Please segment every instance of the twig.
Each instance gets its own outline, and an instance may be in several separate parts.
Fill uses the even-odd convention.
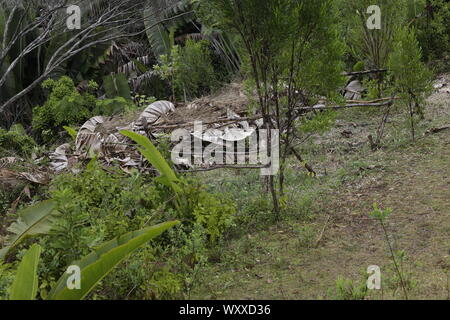
[[[324,233],[326,229],[326,227],[327,227],[331,217],[332,216],[328,215],[327,219],[323,228],[320,235],[319,236],[316,242],[315,247],[316,248],[317,248],[323,237]]]
[[[308,171],[309,172],[314,175],[315,178],[317,175],[317,174],[314,170],[309,164],[305,162],[299,153],[292,147],[290,148],[293,153],[298,160],[299,161],[303,164],[304,164],[304,166]]]

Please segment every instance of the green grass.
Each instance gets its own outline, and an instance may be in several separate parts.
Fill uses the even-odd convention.
[[[366,136],[374,133],[381,116],[379,112],[348,110],[339,113],[338,126],[323,136],[316,136],[301,148],[302,154],[320,175],[317,179],[309,178],[300,164],[290,158],[286,176],[288,200],[280,220],[275,222],[271,209],[270,198],[261,191],[259,171],[252,172],[224,170],[202,174],[202,179],[215,191],[227,193],[236,201],[239,209],[238,226],[226,236],[221,248],[215,250],[213,262],[204,268],[192,293],[192,299],[402,299],[381,229],[377,223],[367,216],[375,201],[395,211],[388,222],[389,231],[398,249],[406,250],[404,266],[407,271],[411,297],[419,299],[446,299],[448,295],[447,279],[450,266],[449,252],[450,204],[448,197],[450,193],[450,137],[447,132],[423,136],[427,129],[450,123],[449,107],[439,101],[428,106],[427,121],[418,124],[418,140],[413,143],[403,115],[398,110],[387,127],[383,147],[375,152],[371,151]],[[384,291],[361,293],[362,270],[373,264],[382,267]],[[348,139],[339,134],[348,127],[355,133]]]

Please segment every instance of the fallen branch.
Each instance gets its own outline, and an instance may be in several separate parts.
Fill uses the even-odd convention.
[[[178,172],[183,173],[205,172],[222,169],[232,169],[236,170],[245,169],[266,169],[270,167],[270,165],[262,166],[253,166],[247,165],[249,166],[221,165],[215,165],[217,166],[213,166],[206,168],[197,169],[189,170],[177,170]]]
[[[259,120],[263,118],[262,116],[255,116],[253,117],[248,117],[236,119],[219,119],[212,121],[205,122],[201,122],[203,126],[204,125],[221,124],[225,123],[230,124],[237,123],[245,121],[252,121]],[[179,124],[164,125],[158,126],[153,126],[150,128],[155,129],[170,129],[187,128],[195,126],[195,122],[187,122],[189,123]]]
[[[426,131],[426,135],[438,133],[446,130],[450,130],[450,126],[443,126],[445,127],[436,128],[432,128]]]
[[[389,97],[385,97],[387,98],[382,98],[374,100],[369,101],[359,100],[347,100],[346,102],[349,104],[362,104],[373,103],[377,103],[385,101],[394,100],[398,100],[402,98],[396,97],[393,98]]]
[[[345,72],[341,74],[345,76],[363,75],[375,73],[384,73],[388,71],[387,69],[376,69],[372,70],[363,71],[355,72]]]
[[[327,219],[321,232],[317,240],[316,241],[316,242],[314,247],[317,248],[322,240],[326,229],[330,220],[331,216],[329,214],[327,218]]]
[[[340,106],[331,106],[319,105],[312,107],[302,107],[297,110],[304,111],[311,111],[330,110],[334,109],[333,110],[349,108],[368,107],[381,107],[388,106],[393,104],[393,101],[387,101],[389,102],[379,103],[364,103],[348,104]]]
[[[311,166],[303,160],[302,156],[292,147],[290,149],[295,156],[304,166],[308,171],[310,173],[315,177],[317,176],[317,174]]]

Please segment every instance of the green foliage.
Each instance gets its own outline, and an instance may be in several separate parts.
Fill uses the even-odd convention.
[[[155,71],[162,79],[170,82],[177,97],[190,98],[194,98],[210,92],[216,86],[217,82],[213,66],[208,41],[200,41],[196,42],[190,39],[188,39],[184,48],[177,45],[172,46],[170,55],[161,55],[159,65],[154,66]]]
[[[355,72],[359,72],[364,70],[365,69],[365,65],[363,61],[359,61],[353,66],[352,70]]]
[[[225,199],[209,193],[204,190],[202,186],[197,183],[192,181],[183,183],[183,191],[179,198],[184,199],[180,202],[181,204],[180,211],[184,213],[183,217],[188,219],[188,221],[192,221],[194,226],[198,224],[202,226],[211,243],[215,244],[222,236],[223,232],[233,225],[234,220],[234,216],[236,212],[236,206],[232,202]],[[185,198],[188,201],[183,201]]]
[[[0,128],[0,158],[4,157],[18,155],[16,156],[24,157],[31,156],[33,150],[36,146],[36,142],[29,136],[28,136],[20,125],[13,126],[9,131],[4,129]],[[18,129],[21,128],[21,130]]]
[[[404,297],[408,301],[408,291],[412,288],[413,284],[410,275],[404,272],[403,263],[405,259],[405,251],[395,251],[390,239],[387,228],[386,223],[388,217],[392,214],[393,210],[391,209],[385,209],[387,210],[380,209],[376,202],[373,207],[373,211],[369,215],[369,216],[379,221],[384,233],[385,239],[389,249],[390,257],[392,261],[392,265],[391,268],[395,275],[397,287],[401,287],[403,291]]]
[[[373,207],[373,211],[368,215],[371,217],[378,220],[379,221],[384,223],[388,217],[392,214],[393,210],[391,209],[385,209],[387,210],[380,209],[378,204],[376,203],[374,203]]]
[[[150,246],[145,246],[138,250],[135,257],[124,261],[121,268],[114,269],[92,294],[95,299],[123,299],[131,293],[133,298],[180,298],[190,285],[194,285],[195,279],[188,283],[184,279],[192,276],[206,259],[206,248],[218,242],[223,234],[232,224],[232,217],[236,210],[234,204],[221,197],[210,194],[197,182],[184,180],[178,184],[179,194],[157,180],[148,181],[146,177],[136,172],[129,176],[122,173],[118,170],[112,174],[110,169],[107,173],[97,162],[92,161],[84,171],[77,175],[66,174],[56,177],[51,184],[49,194],[61,214],[50,232],[39,237],[38,242],[44,249],[39,270],[41,282],[40,291],[41,298],[48,298],[50,289],[68,264],[96,249],[100,244],[113,238],[118,234],[124,234],[130,230],[138,230],[168,219],[180,219],[184,223],[166,234]],[[164,278],[158,278],[155,274],[164,275]],[[164,260],[163,266],[158,262]]]
[[[66,126],[63,127],[65,131],[69,134],[72,139],[73,140],[75,141],[77,137],[78,134],[76,130],[70,127]]]
[[[211,91],[216,85],[217,81],[212,63],[211,54],[209,47],[209,43],[206,41],[202,41],[196,42],[190,39],[188,39],[185,46],[181,49],[180,64],[175,76],[175,86],[180,91],[185,91],[188,98],[198,97]]]
[[[336,284],[335,292],[332,297],[336,300],[364,300],[368,293],[367,285],[365,281],[360,282],[355,284],[352,280],[341,277],[337,277]]]
[[[44,105],[35,107],[33,111],[33,127],[35,131],[39,132],[43,139],[48,142],[54,141],[56,134],[65,126],[75,126],[89,119],[91,112],[95,106],[95,97],[91,95],[85,96],[81,95],[76,89],[73,80],[65,76],[56,81],[50,78],[43,83],[42,87],[51,91],[47,101]]]
[[[399,27],[396,32],[395,37],[395,42],[392,53],[389,59],[389,68],[390,74],[394,81],[395,88],[402,97],[413,98],[413,94],[421,103],[426,96],[430,91],[432,75],[421,60],[422,58],[422,51],[416,38],[414,29],[409,30],[408,28]]]
[[[119,263],[136,250],[168,229],[180,223],[177,221],[162,224],[125,234],[103,244],[93,252],[79,261],[74,262],[71,266],[78,266],[81,270],[80,274],[81,278],[81,289],[71,290],[67,287],[67,282],[70,276],[66,271],[53,288],[48,299],[53,300],[81,300],[85,298],[103,278],[107,276]],[[36,244],[26,252],[19,266],[13,283],[10,290],[10,300],[35,300],[38,289],[38,266],[42,247]]]
[[[318,114],[314,116],[310,119],[304,119],[300,126],[300,131],[307,134],[310,133],[324,133],[330,129],[334,124],[336,120],[336,112],[332,111],[326,111]]]
[[[316,232],[312,226],[308,225],[303,225],[297,228],[296,229],[296,233],[298,233],[298,244],[300,248],[312,248],[315,243],[317,236]]]
[[[105,89],[107,98],[112,99],[116,97],[120,97],[126,100],[131,101],[132,99],[128,82],[128,80],[125,74],[120,73],[115,75],[111,74],[103,78],[103,85]]]
[[[0,260],[0,299],[1,301],[9,299],[8,298],[9,293],[9,289],[14,281],[14,277],[15,273],[11,264],[5,263],[4,262]]]
[[[58,210],[61,214],[55,222],[51,231],[39,237],[38,242],[44,249],[39,270],[41,282],[40,291],[41,298],[47,298],[50,289],[68,265],[79,258],[87,255],[98,248],[101,244],[114,238],[119,234],[125,234],[131,230],[138,230],[176,216],[171,206],[165,204],[169,195],[165,196],[159,193],[158,189],[155,185],[147,184],[144,177],[138,174],[127,176],[118,171],[114,174],[108,173],[96,162],[91,162],[85,171],[75,176],[70,174],[58,176],[51,184],[49,194],[56,204]],[[129,272],[131,268],[125,268],[116,272],[126,272],[117,282],[129,290],[133,273]],[[143,262],[132,261],[136,264],[143,268]],[[114,278],[116,270],[109,277]],[[111,293],[107,293],[109,297],[114,297]],[[126,297],[127,291],[121,298]]]
[[[15,222],[7,229],[12,235],[6,239],[6,241],[3,247],[0,251],[0,259],[4,259],[10,250],[22,242],[25,238],[42,234],[46,234],[50,231],[55,220],[55,216],[59,213],[55,211],[55,203],[52,201],[45,201],[36,205],[28,207],[18,212],[18,220]]]
[[[121,134],[131,139],[139,145],[138,149],[141,153],[147,160],[151,164],[158,170],[161,176],[158,179],[158,181],[171,188],[175,192],[179,192],[180,188],[178,185],[179,180],[174,171],[170,167],[166,160],[162,156],[158,149],[153,145],[149,139],[133,132],[124,130]]]
[[[217,198],[204,191],[201,186],[192,181],[182,180],[178,178],[165,159],[148,138],[129,131],[122,131],[121,133],[135,141],[139,145],[138,149],[151,164],[159,171],[160,175],[156,181],[157,181],[172,189],[176,195],[176,203],[178,211],[182,214],[182,218],[186,219],[204,227],[210,238],[213,243],[220,237],[224,230],[228,228],[231,224],[231,218],[236,209],[232,204]]]
[[[45,249],[43,256],[45,266],[42,270],[48,269],[50,278],[54,273],[78,258],[87,254],[99,245],[119,234],[123,234],[131,230],[141,229],[144,225],[154,214],[159,205],[159,198],[154,193],[154,188],[143,188],[144,180],[141,175],[134,175],[126,179],[117,171],[117,175],[111,175],[102,170],[100,165],[94,161],[90,163],[84,172],[76,176],[68,175],[60,175],[51,183],[50,195],[62,216],[55,222],[53,230],[47,235],[42,237],[40,242]]]
[[[387,267],[385,273],[387,274],[384,278],[384,286],[392,290],[393,290],[394,297],[397,293],[397,292],[402,290],[403,284],[407,292],[413,290],[417,285],[414,275],[411,271],[407,269],[407,264],[412,262],[411,261],[404,250],[397,250],[394,254],[396,263],[398,263],[398,268],[399,272],[397,272],[397,267],[395,263],[391,262]]]
[[[395,37],[395,42],[393,51],[389,59],[389,73],[394,85],[394,89],[402,100],[403,104],[408,106],[411,125],[412,138],[415,139],[415,124],[414,113],[418,114],[424,119],[424,112],[423,107],[425,100],[432,92],[432,74],[422,61],[422,51],[416,38],[414,29],[410,29],[399,27],[396,32]]]
[[[103,115],[108,116],[133,109],[135,108],[130,96],[128,84],[126,90],[119,86],[120,89],[114,90],[116,84],[112,79],[110,82],[111,90],[110,94],[115,94],[119,95],[102,100],[97,99],[93,94],[98,88],[98,85],[91,80],[88,85],[88,91],[82,94],[77,89],[72,79],[64,75],[58,80],[49,79],[44,82],[42,87],[50,91],[48,98],[45,104],[34,108],[33,123],[34,130],[39,133],[45,142],[54,142],[60,131],[67,127],[79,126],[93,116]],[[124,96],[127,91],[129,96],[124,97],[120,96],[122,93]],[[106,81],[104,86],[108,88]]]
[[[393,37],[395,28],[404,24],[406,17],[406,0],[400,0],[395,1],[387,0],[339,0],[337,3],[343,18],[341,32],[346,41],[348,48],[356,61],[364,61],[365,68],[370,69],[381,69],[387,66],[389,55],[395,41]],[[381,29],[370,30],[367,26],[367,22],[370,16],[366,11],[371,5],[376,5],[380,7],[381,11]]]
[[[373,100],[377,99],[382,96],[383,96],[384,82],[385,81],[381,82],[379,78],[379,80],[367,78],[369,79],[364,79],[362,83],[364,88],[366,88],[367,92],[367,94],[365,97],[366,99]]]
[[[81,290],[69,290],[66,283],[69,276],[67,273],[63,275],[50,293],[49,299],[54,300],[81,300],[85,298],[100,281],[110,273],[115,266],[116,266],[134,251],[156,237],[163,233],[163,232],[179,223],[178,221],[161,224],[140,230],[128,233],[103,244],[93,252],[79,261],[73,262],[72,264],[80,267],[82,276],[81,281]]]
[[[136,107],[133,102],[122,97],[114,97],[116,98],[105,99],[96,101],[96,105],[91,115],[105,115],[110,116],[128,112],[132,111],[136,109]]]
[[[148,106],[157,101],[158,100],[154,97],[149,97],[145,95],[141,95],[137,94],[132,97],[135,105],[140,109]]]
[[[42,248],[38,245],[33,245],[27,252],[24,256],[19,266],[13,283],[10,290],[10,300],[34,300],[36,296],[38,289],[38,279],[37,270],[40,256]]]
[[[447,62],[448,63],[450,52],[450,26],[448,22],[450,19],[450,2],[443,0],[432,0],[428,1],[424,0],[410,0],[408,20],[411,21],[416,30],[417,38],[423,51],[424,59],[429,62],[434,61],[434,65],[439,62],[435,60],[442,60],[443,65],[442,68],[444,70],[448,68]]]

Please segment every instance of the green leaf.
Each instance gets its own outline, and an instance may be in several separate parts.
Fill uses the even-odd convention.
[[[149,71],[150,71],[145,65],[136,59],[132,59],[130,60],[134,63],[141,73],[143,73],[143,74]]]
[[[70,275],[64,274],[49,294],[49,300],[82,300],[93,290],[96,285],[112,271],[114,267],[124,260],[129,255],[137,249],[152,239],[158,236],[168,229],[178,224],[178,221],[165,223],[126,234],[106,243],[102,245],[94,252],[85,257],[79,261],[73,263],[72,265],[80,267],[81,273],[81,290],[69,290],[67,286],[67,281]]]
[[[10,290],[10,295],[9,300],[34,300],[36,296],[38,288],[38,279],[37,270],[41,252],[42,248],[38,245],[35,244],[30,248],[24,256],[18,268],[16,276]]]
[[[27,208],[18,213],[19,219],[7,229],[8,231],[14,234],[7,238],[6,244],[0,252],[0,259],[3,259],[9,252],[9,251],[27,237],[46,233],[50,231],[56,216],[59,214],[55,209],[55,202],[48,200]]]
[[[178,184],[179,180],[175,173],[161,154],[158,150],[147,137],[143,136],[131,131],[124,130],[119,133],[129,138],[135,142],[139,145],[138,149],[147,160],[149,162],[158,170],[161,175],[159,181],[172,188],[177,193],[181,192],[181,189]]]
[[[78,133],[77,135],[77,131],[70,127],[66,126],[63,127],[66,131],[71,137],[74,140],[76,140]]]
[[[118,97],[122,97],[127,100],[131,101],[132,99],[129,86],[127,77],[122,73],[117,74],[105,76],[103,84],[106,94],[107,98],[112,99]]]

